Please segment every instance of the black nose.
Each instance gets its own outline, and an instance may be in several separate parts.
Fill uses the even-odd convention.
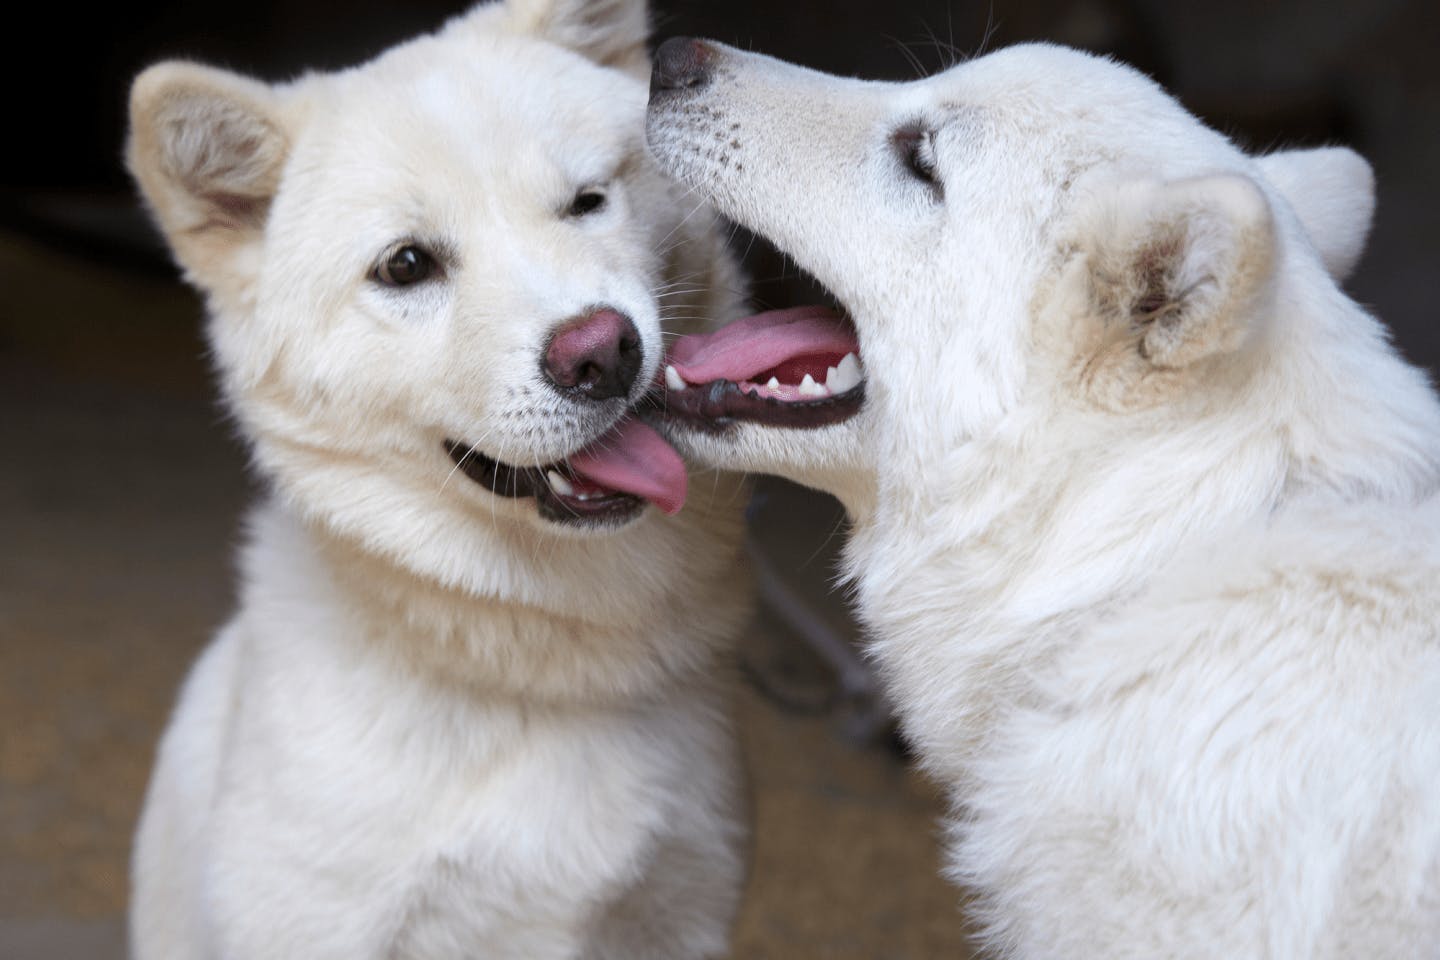
[[[706,84],[710,77],[710,70],[716,54],[715,50],[700,40],[683,37],[667,39],[656,51],[651,80],[651,93],[697,88]]]
[[[639,333],[630,318],[610,308],[602,308],[567,321],[555,330],[545,350],[542,366],[547,377],[568,394],[594,400],[628,396],[642,365],[643,355]]]

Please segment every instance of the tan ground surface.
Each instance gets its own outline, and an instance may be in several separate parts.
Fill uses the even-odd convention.
[[[131,276],[0,235],[0,560],[0,960],[121,958],[129,839],[156,739],[181,676],[199,647],[230,610],[230,554],[248,495],[241,454],[212,399],[200,344],[197,300],[168,279]],[[783,698],[746,691],[741,717],[754,785],[757,825],[754,874],[737,939],[737,958],[919,958],[967,956],[957,893],[936,878],[935,822],[940,800],[887,746],[853,746],[839,737],[834,715],[795,705],[822,700],[830,678],[773,617],[762,614],[746,643],[746,659]],[[836,518],[832,504],[775,487],[764,538],[771,553],[810,596],[823,597]],[[823,614],[843,629],[848,622],[833,597]]]

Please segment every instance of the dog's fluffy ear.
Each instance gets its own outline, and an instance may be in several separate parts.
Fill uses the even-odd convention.
[[[1280,151],[1258,159],[1261,173],[1285,198],[1297,215],[1328,271],[1339,282],[1351,274],[1362,254],[1372,223],[1375,206],[1375,178],[1370,164],[1358,154],[1345,147]]]
[[[649,33],[649,18],[646,0],[506,0],[515,29],[576,51],[599,64],[624,70],[648,78],[649,63],[646,45]]]
[[[254,273],[253,250],[258,246],[289,148],[289,140],[275,92],[264,84],[228,72],[185,62],[164,62],[141,72],[131,90],[127,162],[171,247],[191,278],[220,295]]]
[[[1137,183],[1124,186],[1090,233],[1092,290],[1107,321],[1137,337],[1140,357],[1158,368],[1181,368],[1207,357],[1236,350],[1242,344],[1272,283],[1276,247],[1271,209],[1259,185],[1244,176],[1225,175],[1161,183]]]

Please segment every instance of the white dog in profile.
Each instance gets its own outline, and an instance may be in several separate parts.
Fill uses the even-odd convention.
[[[846,558],[875,657],[927,769],[951,788],[956,808],[950,866],[980,893],[979,914],[994,953],[1034,960],[1193,958],[1440,958],[1440,406],[1424,375],[1398,358],[1381,326],[1335,284],[1362,249],[1372,200],[1368,167],[1347,150],[1253,158],[1196,120],[1147,78],[1117,63],[1046,45],[1009,48],[908,85],[846,81],[703,41],[671,40],[657,54],[648,131],[661,163],[732,217],[773,240],[843,302],[854,326],[819,310],[760,316],[675,345],[666,377],[674,435],[697,456],[730,466],[782,474],[838,493],[855,523]]]
[[[254,514],[241,564],[240,609],[193,668],[161,747],[136,842],[132,920],[133,955],[154,958],[700,958],[724,953],[744,874],[737,760],[728,723],[727,649],[749,614],[741,557],[743,486],[732,477],[698,484],[682,514],[687,472],[671,447],[628,413],[659,370],[662,326],[694,331],[693,317],[736,315],[743,297],[723,245],[647,159],[643,142],[646,12],[643,0],[512,0],[484,6],[359,68],[273,86],[189,63],[161,63],[138,77],[132,94],[130,166],[185,272],[209,299],[211,343],[224,395],[272,492]]]

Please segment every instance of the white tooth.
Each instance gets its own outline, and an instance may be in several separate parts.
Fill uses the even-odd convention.
[[[686,388],[687,384],[672,365],[667,365],[665,371],[665,378],[666,384],[669,389],[678,391]]]
[[[837,378],[837,368],[833,367],[828,367],[826,377],[826,386],[832,393],[841,391],[836,387]]]
[[[547,479],[553,492],[559,495],[568,497],[574,495],[574,488],[564,477],[554,470],[549,470],[547,473]]]
[[[852,353],[847,353],[835,370],[835,376],[833,382],[827,378],[827,384],[833,393],[840,393],[848,391],[861,383],[863,379],[863,372],[857,357]]]
[[[772,376],[767,383],[766,387],[771,390],[777,390],[781,385],[776,377]]]
[[[798,391],[801,396],[812,397],[821,397],[829,395],[829,391],[824,387],[816,383],[810,374],[806,374],[804,378],[799,386]]]

